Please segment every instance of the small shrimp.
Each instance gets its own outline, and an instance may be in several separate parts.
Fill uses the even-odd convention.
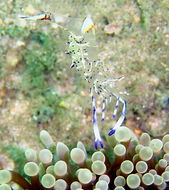
[[[49,13],[41,13],[41,14],[29,16],[23,16],[19,17],[22,19],[33,20],[51,20],[51,14]]]

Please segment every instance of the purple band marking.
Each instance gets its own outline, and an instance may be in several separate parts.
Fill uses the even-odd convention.
[[[112,116],[113,120],[115,117],[114,113]]]
[[[114,134],[115,132],[115,130],[113,129],[111,130],[110,131],[108,134],[110,136]]]
[[[94,142],[94,146],[96,150],[98,149],[97,140]]]
[[[97,151],[98,147],[98,143],[99,143],[101,148],[105,147],[104,146],[102,142],[103,141],[95,140],[94,145],[94,146]]]
[[[104,109],[106,108],[102,109],[102,112],[105,112],[106,109]]]

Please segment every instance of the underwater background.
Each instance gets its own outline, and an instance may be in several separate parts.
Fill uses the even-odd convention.
[[[167,168],[169,160],[169,137],[168,133],[169,121],[169,2],[165,0],[148,0],[106,0],[102,1],[84,0],[70,0],[66,1],[48,0],[21,1],[17,0],[1,0],[0,5],[0,169],[7,169],[16,171],[22,175],[30,182],[30,176],[23,169],[26,162],[34,162],[43,165],[38,168],[46,170],[47,166],[42,161],[30,160],[25,156],[25,150],[32,149],[38,153],[44,147],[41,142],[55,155],[47,165],[56,164],[57,160],[63,160],[71,170],[59,178],[56,173],[48,172],[57,179],[64,178],[67,184],[65,188],[69,189],[72,181],[78,181],[82,185],[77,188],[90,189],[114,189],[118,186],[128,189],[136,189],[140,186],[145,189],[167,189],[169,178],[169,173]],[[94,153],[94,138],[92,126],[92,105],[89,86],[84,79],[83,73],[71,68],[71,58],[67,53],[68,32],[65,28],[80,35],[81,24],[89,13],[94,23],[95,35],[89,33],[89,59],[100,59],[105,62],[106,66],[112,70],[112,77],[124,77],[123,82],[115,89],[119,91],[124,90],[129,94],[125,96],[127,104],[126,118],[122,128],[110,138],[107,134],[116,123],[116,119],[111,118],[117,100],[108,104],[104,122],[101,122],[102,102],[98,95],[96,99],[99,125],[104,144],[104,149],[100,149],[102,160],[98,159],[104,170],[99,173],[91,168],[94,161],[91,157]],[[51,21],[45,20],[28,20],[19,18],[23,16],[37,15],[44,12],[51,13]],[[66,156],[59,158],[59,151],[54,151],[55,147],[53,142],[61,142],[68,146]],[[84,156],[83,164],[75,162],[71,152],[76,147],[84,151],[78,154]],[[90,177],[87,182],[80,179],[78,168],[87,168]],[[149,184],[143,180],[143,175],[150,173],[151,168],[157,171],[153,174],[153,182]],[[49,132],[50,136],[44,136],[52,142],[47,145],[38,137],[41,131]],[[125,160],[131,162],[126,164],[131,165],[129,173],[122,171],[121,165]],[[100,176],[106,173],[106,184],[96,185]],[[135,175],[134,180],[139,182],[133,187],[127,180],[129,175]],[[136,165],[140,160],[147,169],[141,172],[136,169]],[[117,155],[115,147],[119,145],[123,155]],[[148,158],[142,158],[140,151],[145,149]],[[0,183],[5,183],[2,178],[7,174],[0,173]],[[114,183],[116,176],[122,176],[119,183]],[[122,106],[120,105],[116,118],[120,117]],[[34,186],[27,189],[44,189],[40,186]],[[39,176],[41,180],[45,172],[40,172]],[[13,185],[13,189],[19,189],[17,185]],[[79,140],[83,145],[76,145]],[[1,190],[9,187],[0,186]],[[162,174],[168,176],[161,178]],[[157,177],[160,182],[156,183]],[[45,189],[55,188],[52,186]],[[108,175],[110,184],[107,180]]]

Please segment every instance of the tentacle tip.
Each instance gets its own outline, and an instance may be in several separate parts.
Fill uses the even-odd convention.
[[[104,118],[102,118],[101,121],[102,123],[104,120]]]
[[[110,136],[114,134],[115,133],[115,129],[114,129],[110,130],[111,131],[107,134]]]
[[[115,115],[112,115],[112,119],[116,118],[115,117]]]

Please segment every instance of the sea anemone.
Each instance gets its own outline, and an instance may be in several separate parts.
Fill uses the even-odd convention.
[[[169,134],[165,135],[162,139],[151,139],[147,133],[142,133],[139,139],[136,138],[131,130],[123,126],[117,130],[113,136],[107,136],[107,148],[96,151],[90,156],[82,142],[78,142],[76,147],[70,150],[63,142],[58,142],[55,146],[51,137],[47,131],[43,130],[40,133],[41,142],[45,145],[45,149],[40,150],[38,154],[32,149],[27,149],[25,152],[25,156],[27,160],[23,169],[27,177],[26,179],[17,172],[5,170],[6,169],[0,170],[0,190],[8,190],[12,189],[12,182],[16,183],[24,189],[34,190],[35,189],[75,190],[80,189],[88,190],[93,189],[100,190],[113,189],[117,190],[130,189],[156,189],[163,190],[168,188],[169,180]]]

